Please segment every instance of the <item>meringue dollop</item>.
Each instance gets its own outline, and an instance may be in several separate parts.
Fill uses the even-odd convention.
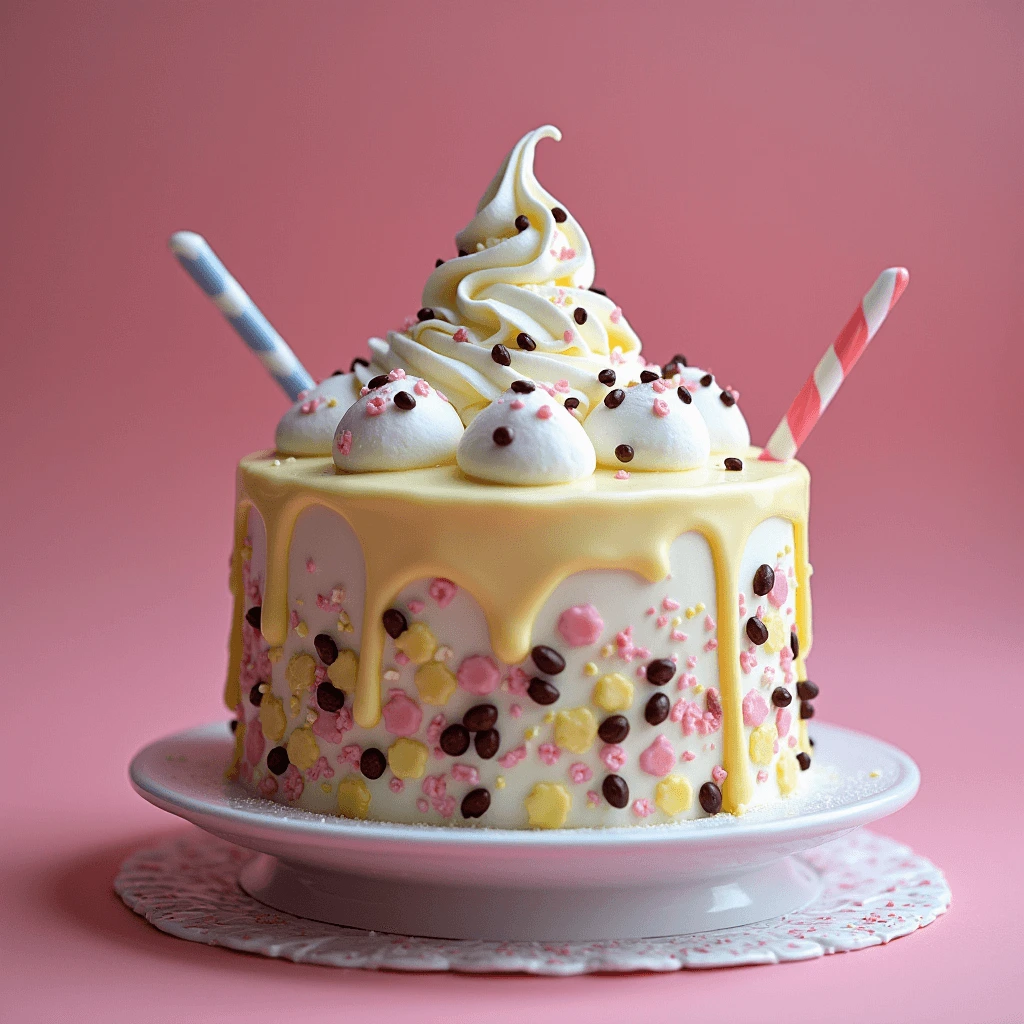
[[[711,454],[726,454],[739,452],[750,446],[750,434],[748,426],[731,390],[721,388],[712,375],[698,368],[687,367],[680,370],[679,382],[689,390],[693,398],[693,403],[702,415],[710,436]],[[711,376],[709,384],[700,383]],[[724,393],[727,400],[721,400]]]
[[[298,456],[322,456],[331,454],[333,437],[338,424],[344,414],[359,397],[360,383],[353,372],[330,376],[304,393],[279,421],[275,434],[275,448],[281,453]]]

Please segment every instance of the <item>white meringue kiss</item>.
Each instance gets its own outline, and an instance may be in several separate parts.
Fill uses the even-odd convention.
[[[723,390],[714,378],[708,386],[700,384],[701,377],[707,376],[707,372],[690,366],[680,373],[680,381],[692,394],[695,406],[700,412],[708,429],[711,446],[711,454],[728,454],[740,452],[750,445],[750,431],[738,404],[727,405],[720,400]]]
[[[532,392],[524,394],[509,390],[476,415],[466,430],[458,447],[457,462],[465,474],[482,480],[515,485],[538,485],[568,483],[591,475],[596,465],[594,449],[583,428],[573,415],[565,409],[560,398],[553,397],[538,384]],[[511,443],[499,444],[495,439],[495,432],[502,429],[511,432]]]
[[[391,381],[369,391],[352,405],[341,419],[334,436],[333,453],[335,465],[341,470],[354,473],[392,471],[433,467],[454,462],[457,447],[465,429],[454,407],[431,386],[419,378],[406,376]],[[403,391],[416,403],[412,408],[403,408],[394,400]]]
[[[360,384],[353,373],[330,376],[311,389],[285,413],[279,422],[275,434],[275,448],[281,453],[299,456],[321,456],[331,454],[333,437],[338,424],[344,414],[358,398]]]

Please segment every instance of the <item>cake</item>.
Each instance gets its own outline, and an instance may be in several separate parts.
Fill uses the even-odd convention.
[[[807,539],[809,474],[798,461],[759,460],[733,390],[677,353],[662,365],[648,363],[623,311],[594,283],[594,262],[586,235],[567,209],[539,185],[533,169],[536,145],[559,132],[546,126],[526,135],[510,152],[456,243],[459,255],[439,262],[427,281],[418,313],[400,329],[369,341],[368,356],[302,393],[278,425],[274,450],[247,455],[239,464],[231,577],[234,605],[225,701],[236,716],[230,776],[248,793],[319,813],[391,822],[514,829],[664,825],[784,801],[808,785],[813,750],[806,730],[817,691],[804,670],[812,640]]]

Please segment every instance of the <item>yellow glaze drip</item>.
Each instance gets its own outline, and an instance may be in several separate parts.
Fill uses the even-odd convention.
[[[244,599],[241,568],[249,508],[256,508],[266,527],[267,568],[260,630],[272,648],[283,645],[289,626],[288,583],[289,546],[297,518],[307,507],[326,506],[348,522],[362,546],[366,569],[365,612],[353,713],[360,727],[375,727],[381,712],[382,615],[401,588],[426,577],[445,576],[473,595],[485,615],[494,654],[506,664],[517,664],[528,656],[535,619],[558,584],[576,572],[600,568],[632,571],[654,583],[668,576],[670,547],[678,536],[695,530],[707,540],[714,561],[717,593],[719,685],[723,710],[723,810],[740,814],[751,800],[753,788],[741,713],[740,624],[736,611],[740,562],[750,533],[764,520],[779,517],[793,522],[797,581],[796,616],[801,646],[797,677],[804,680],[804,659],[812,644],[807,554],[808,472],[799,462],[760,462],[753,447],[745,454],[743,472],[727,472],[717,464],[683,473],[637,473],[621,481],[608,469],[573,484],[542,487],[518,487],[479,483],[464,477],[456,466],[388,473],[341,475],[327,457],[278,462],[270,451],[247,456],[239,465],[232,584],[235,600],[226,700],[230,708],[237,706]]]

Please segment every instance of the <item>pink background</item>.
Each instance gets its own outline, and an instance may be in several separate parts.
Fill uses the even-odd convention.
[[[70,3],[6,3],[0,17],[3,428],[9,459],[0,507],[6,661],[2,855],[0,1018],[12,1020],[324,1019],[365,1009],[373,1020],[678,1020],[751,1014],[760,1022],[800,1019],[929,1021],[1021,1019],[1009,977],[1021,910],[1019,814],[1021,496],[1022,242],[1024,12],[1018,3],[444,5],[443,14],[417,5]],[[351,360],[369,335],[402,321],[506,151],[523,131],[551,120],[566,138],[539,151],[539,175],[589,231],[603,284],[626,310],[653,359],[681,350],[737,387],[756,440],[764,441],[804,377],[878,272],[889,264],[911,267],[911,288],[802,453],[814,474],[815,649],[810,663],[823,717],[896,741],[920,762],[924,780],[918,800],[882,827],[944,867],[956,893],[952,913],[924,932],[884,948],[792,966],[697,974],[556,980],[381,975],[299,967],[192,945],[160,935],[117,903],[109,882],[125,852],[181,827],[130,792],[125,766],[139,745],[178,728],[218,718],[229,606],[226,583],[235,459],[268,443],[285,401],[164,248],[175,228],[201,230],[318,377]]]

